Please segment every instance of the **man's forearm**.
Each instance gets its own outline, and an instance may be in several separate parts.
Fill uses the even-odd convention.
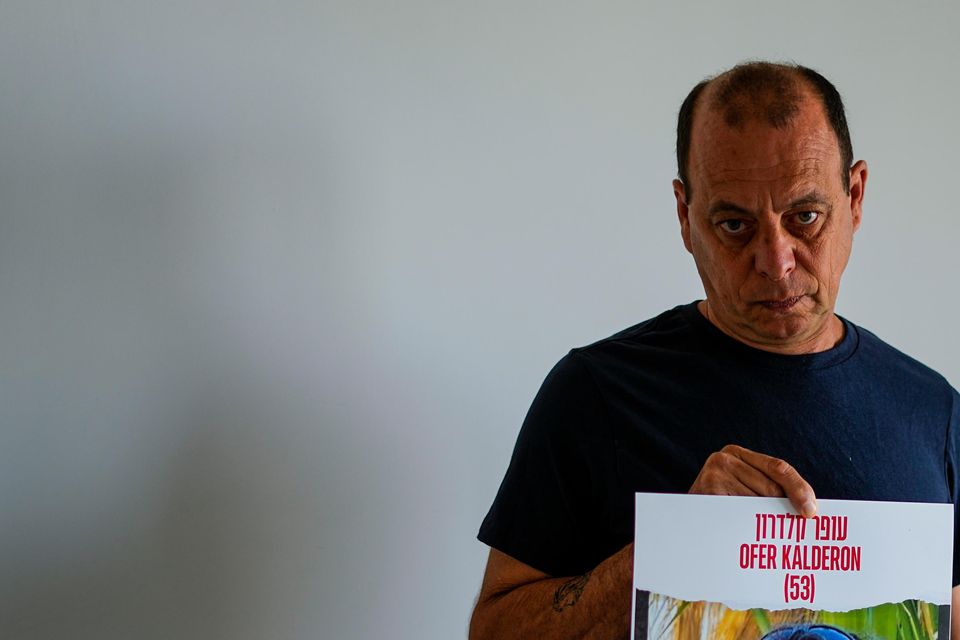
[[[951,640],[956,640],[960,639],[960,586],[955,586],[952,590],[951,623]]]
[[[629,611],[631,599],[633,548],[631,544],[604,561],[593,570],[581,576],[561,578],[545,578],[512,587],[508,590],[498,591],[495,586],[481,593],[471,624],[470,640],[542,637],[557,638],[622,639],[629,636]]]

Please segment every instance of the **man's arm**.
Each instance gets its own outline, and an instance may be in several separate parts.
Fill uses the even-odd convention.
[[[953,640],[960,640],[960,586],[955,586],[952,591],[951,622],[951,633],[950,638]]]
[[[495,549],[491,549],[481,590],[470,626],[470,639],[489,638],[503,639],[539,637],[550,638],[625,638],[629,635],[633,550],[631,543],[582,576],[553,578]]]
[[[612,639],[629,637],[629,608],[631,599],[633,547],[631,543],[583,576],[555,578],[541,572],[495,549],[491,549],[480,594],[470,625],[470,640],[531,637]],[[800,513],[808,517],[814,515],[816,508],[815,494],[809,484],[785,461],[730,444],[709,457],[690,489],[690,493],[728,495],[786,496]]]

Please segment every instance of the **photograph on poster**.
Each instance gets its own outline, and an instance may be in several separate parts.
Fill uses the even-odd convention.
[[[680,640],[868,640],[932,640],[945,637],[938,634],[940,629],[946,629],[949,623],[949,606],[911,600],[848,611],[813,610],[802,608],[773,611],[758,608],[743,610],[731,609],[720,603],[690,602],[647,592],[637,592],[636,638]]]

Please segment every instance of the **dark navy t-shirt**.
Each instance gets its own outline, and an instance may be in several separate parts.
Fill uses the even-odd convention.
[[[638,491],[686,493],[709,455],[730,443],[789,461],[811,485],[819,498],[952,503],[958,505],[958,427],[960,398],[941,375],[887,345],[871,333],[844,320],[845,338],[833,349],[815,354],[788,356],[757,350],[730,338],[705,319],[692,302],[591,345],[570,351],[547,376],[524,421],[508,471],[478,536],[481,541],[537,569],[554,576],[579,575],[592,568],[633,540],[633,494]],[[960,582],[955,543],[954,586]]]

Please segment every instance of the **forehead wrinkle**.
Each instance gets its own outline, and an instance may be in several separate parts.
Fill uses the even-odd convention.
[[[797,160],[788,160],[771,164],[751,167],[723,168],[710,171],[705,161],[697,165],[702,171],[705,178],[721,183],[732,182],[767,182],[791,178],[796,178],[821,173],[822,160],[815,157],[810,157]],[[748,174],[754,174],[774,171],[783,166],[787,172],[779,174],[773,177],[754,177]],[[740,174],[739,176],[728,178],[723,177],[729,174]],[[790,170],[785,168],[790,165],[797,165]]]
[[[830,190],[820,178],[824,173],[817,171],[816,162],[805,164],[797,171],[768,178],[737,175],[725,178],[717,175],[708,176],[705,182],[706,203],[711,203],[708,208],[711,212],[717,207],[716,203],[729,203],[738,205],[734,208],[750,211],[774,210],[781,211],[805,204],[820,203],[830,205],[830,199],[825,195]],[[739,173],[739,170],[718,172],[718,174]]]
[[[771,170],[790,163],[797,163],[801,165],[801,172],[808,163],[819,166],[831,158],[835,142],[824,131],[818,130],[806,132],[797,139],[792,139],[788,133],[773,140],[765,140],[761,138],[759,146],[754,146],[756,141],[728,127],[712,122],[706,122],[700,138],[695,145],[690,159],[692,166],[697,168],[705,177],[710,175],[710,167],[718,157],[728,162],[743,162],[760,154],[766,159],[775,159],[771,164],[747,167],[724,168],[720,171],[758,171]],[[795,131],[793,126],[787,128]]]

